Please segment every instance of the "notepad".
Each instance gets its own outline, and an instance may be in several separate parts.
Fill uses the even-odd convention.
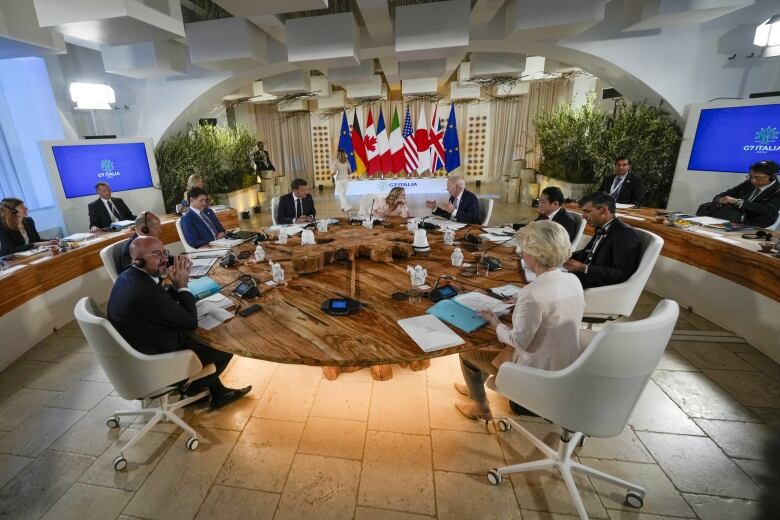
[[[486,321],[477,315],[475,311],[451,299],[447,299],[439,302],[428,309],[427,313],[431,314],[450,324],[455,326],[467,333],[472,332],[486,323]]]
[[[509,298],[517,296],[522,290],[522,288],[516,285],[512,284],[508,284],[493,288],[490,290],[495,294],[497,294],[505,298]]]
[[[204,277],[193,279],[188,282],[188,288],[193,295],[197,298],[203,298],[219,291],[220,287],[214,280],[207,276]]]
[[[431,352],[463,344],[464,340],[454,332],[435,316],[427,313],[426,315],[404,319],[398,321],[399,326],[412,338],[423,351],[427,352]]]

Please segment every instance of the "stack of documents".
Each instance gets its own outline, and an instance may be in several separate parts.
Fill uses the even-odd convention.
[[[700,216],[696,217],[685,218],[690,222],[697,223],[701,225],[707,225],[722,224],[728,222],[728,220],[722,219],[706,216]]]
[[[512,227],[508,227],[485,227],[481,229],[487,233],[493,235],[505,235],[507,238],[515,235],[516,231]]]
[[[202,257],[195,257],[192,261],[192,266],[190,274],[190,278],[198,278],[207,275],[209,271],[214,264],[218,260],[213,257],[200,258]]]
[[[217,293],[203,300],[197,302],[198,322],[198,326],[206,330],[210,330],[214,328],[230,318],[234,317],[234,313],[227,311],[226,308],[235,305],[233,301],[221,294]]]
[[[63,238],[63,240],[68,241],[79,242],[89,240],[95,237],[95,235],[90,233],[75,233],[70,235]]]
[[[421,316],[399,320],[398,323],[401,327],[418,345],[424,352],[431,352],[463,344],[465,341],[456,334],[434,315],[428,314]]]
[[[209,242],[210,246],[222,248],[230,248],[243,243],[245,241],[241,239],[219,239]]]
[[[496,287],[491,289],[491,293],[492,292],[506,298],[516,297],[522,290],[522,288],[516,285],[511,284],[507,284],[502,286]]]
[[[270,232],[275,232],[284,229],[288,237],[289,236],[293,236],[303,231],[303,227],[296,225],[274,225],[266,229]]]
[[[507,311],[512,306],[497,299],[477,291],[473,291],[458,295],[453,300],[475,311],[482,310],[489,310],[499,314]]]
[[[112,223],[110,227],[113,230],[122,230],[126,229],[135,225],[135,221],[133,220],[123,220]]]

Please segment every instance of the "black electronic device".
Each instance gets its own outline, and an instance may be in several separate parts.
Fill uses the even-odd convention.
[[[234,295],[240,298],[246,299],[250,299],[255,298],[260,295],[260,290],[257,286],[253,279],[249,278],[243,278],[233,291]]]
[[[243,260],[249,258],[251,255],[252,257],[252,252],[247,250],[243,250],[245,251],[240,251],[237,257],[239,260]]]
[[[232,239],[238,239],[247,241],[255,238],[259,233],[252,231],[245,231],[237,230],[239,231],[234,231],[227,233],[227,238]]]
[[[267,241],[270,240],[267,234],[262,231],[259,231],[254,239],[253,243],[256,245],[261,242]]]
[[[262,306],[258,304],[252,304],[238,311],[238,314],[243,317],[247,317],[255,312],[262,310]]]
[[[391,298],[395,300],[396,301],[404,301],[408,299],[408,294],[405,292],[395,292],[391,294]]]
[[[762,230],[758,230],[754,233],[750,234],[743,234],[740,236],[744,239],[757,240],[770,240],[773,238],[773,234],[770,232]]]
[[[321,310],[330,315],[338,316],[351,314],[357,312],[360,308],[361,304],[358,301],[347,298],[332,298],[325,301],[321,304]]]
[[[452,298],[458,295],[458,291],[454,286],[450,285],[445,285],[447,286],[437,287],[431,290],[428,294],[428,298],[435,303],[440,301],[446,299]]]
[[[223,256],[220,260],[220,267],[227,268],[235,266],[237,260],[236,255],[231,252]]]
[[[480,262],[487,267],[488,271],[496,271],[502,269],[502,261],[494,256],[484,256]]]

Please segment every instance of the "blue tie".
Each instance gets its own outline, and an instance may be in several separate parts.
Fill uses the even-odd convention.
[[[206,214],[202,212],[200,216],[202,219],[206,224],[214,237],[216,238],[217,232],[216,228]]]

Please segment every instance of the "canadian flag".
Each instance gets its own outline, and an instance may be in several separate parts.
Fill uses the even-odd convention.
[[[367,168],[367,172],[371,177],[375,173],[379,173],[381,170],[380,154],[371,110],[369,108],[368,116],[364,138],[365,147],[367,152],[367,157],[368,163]]]
[[[422,107],[418,118],[418,122],[414,137],[418,158],[417,173],[420,174],[430,169],[429,135],[428,133],[426,117],[424,107]]]

